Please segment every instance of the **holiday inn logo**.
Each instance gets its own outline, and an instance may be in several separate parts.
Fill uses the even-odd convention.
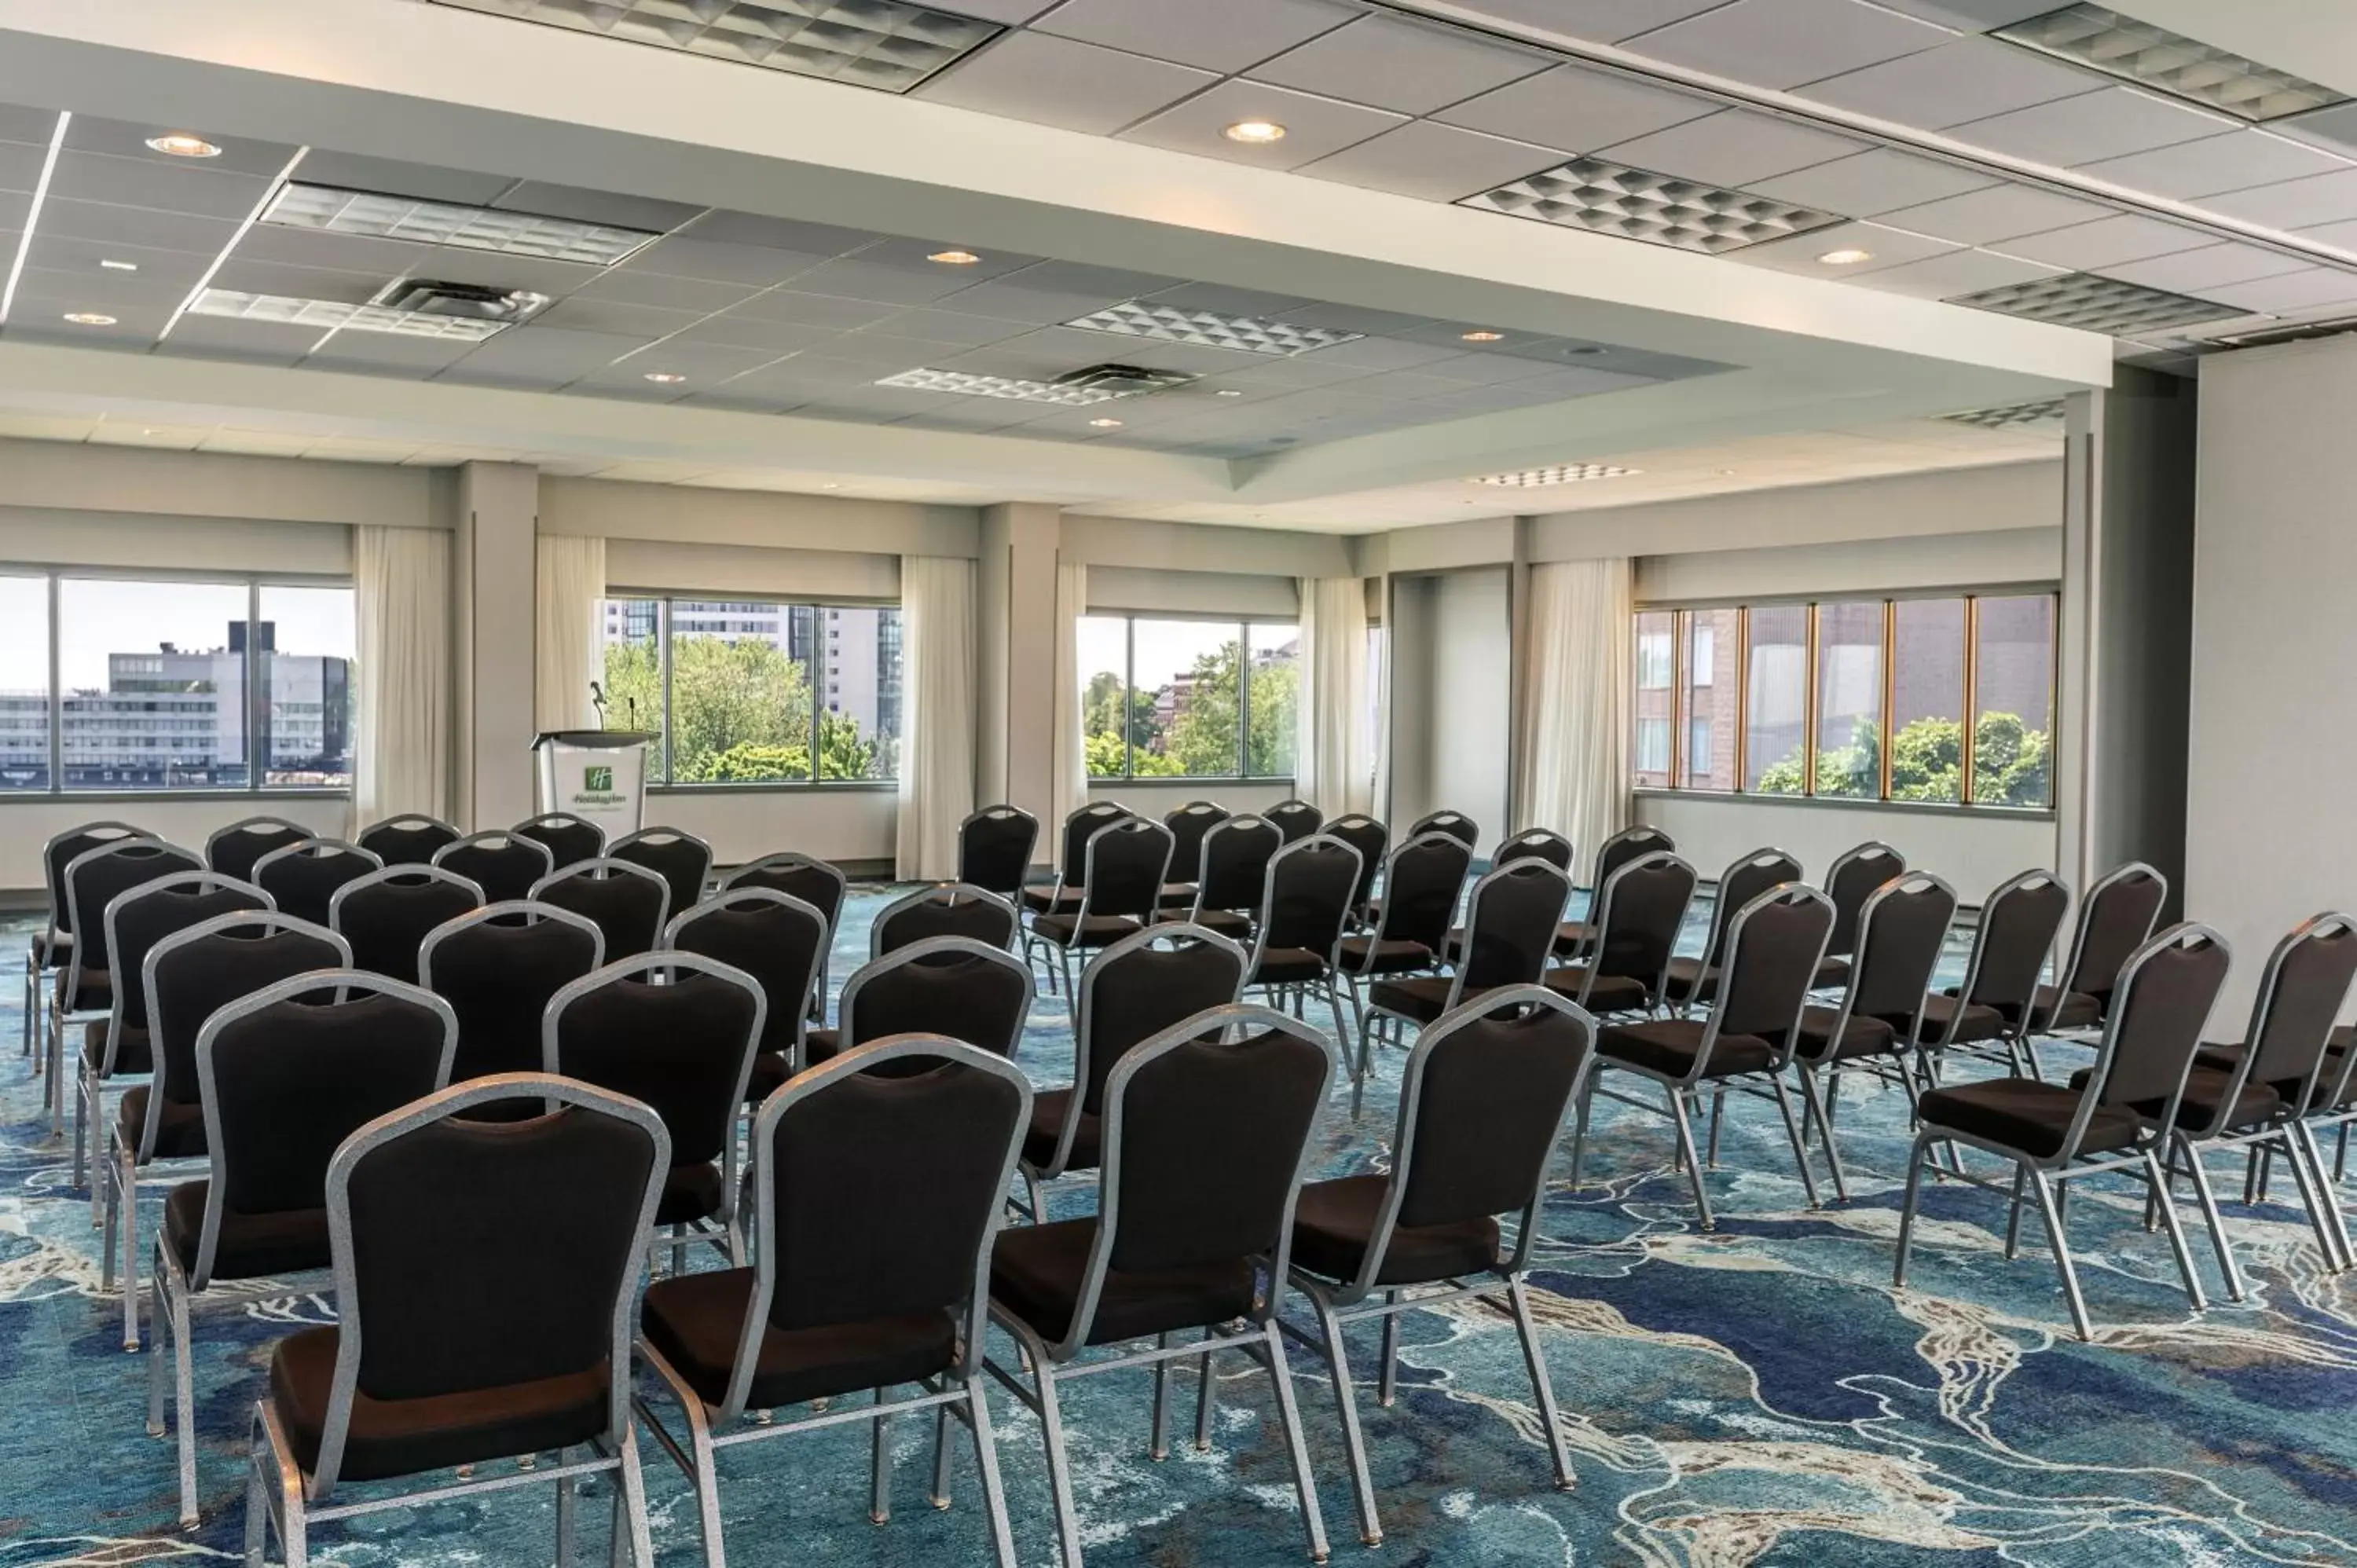
[[[585,769],[584,787],[587,791],[594,793],[610,793],[614,787],[613,768],[609,766],[591,766]]]

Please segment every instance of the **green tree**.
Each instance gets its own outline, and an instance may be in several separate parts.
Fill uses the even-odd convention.
[[[1084,734],[1092,736],[1124,736],[1137,746],[1150,746],[1158,736],[1153,694],[1130,690],[1122,676],[1114,671],[1102,671],[1092,677],[1083,694]]]
[[[883,746],[879,737],[863,738],[856,717],[829,710],[818,714],[819,779],[830,780],[869,779],[885,776],[877,768]]]
[[[1299,672],[1297,659],[1286,658],[1258,665],[1252,674],[1247,772],[1252,777],[1286,778],[1294,773],[1297,745]]]
[[[1983,713],[1974,731],[1974,799],[1975,804],[2043,808],[2051,804],[2050,743],[2048,732],[2029,729],[2018,714]],[[1954,802],[1961,799],[1963,725],[1955,720],[1922,717],[1902,727],[1892,739],[1891,799],[1901,800]],[[1844,783],[1872,779],[1878,766],[1878,735],[1874,726],[1860,725],[1851,745],[1821,752],[1817,760],[1819,794],[1833,794]],[[1754,792],[1770,794],[1799,794],[1803,787],[1803,754],[1797,749],[1762,772]],[[1871,798],[1875,789],[1868,781],[1854,791]]]

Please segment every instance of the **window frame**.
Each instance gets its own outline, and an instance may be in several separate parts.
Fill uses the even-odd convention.
[[[1244,613],[1144,611],[1088,607],[1082,611],[1083,618],[1122,621],[1124,648],[1123,692],[1125,696],[1123,743],[1124,771],[1117,775],[1089,774],[1089,787],[1178,786],[1214,783],[1293,787],[1298,769],[1297,740],[1293,769],[1283,775],[1257,776],[1241,770],[1248,768],[1252,718],[1251,679],[1254,628],[1264,627],[1288,628],[1297,641],[1301,632],[1298,612],[1293,618]],[[1127,697],[1135,691],[1135,624],[1139,621],[1190,622],[1237,627],[1239,634],[1238,725],[1234,751],[1236,772],[1199,775],[1139,775],[1135,767],[1135,746],[1130,739],[1127,724]]]

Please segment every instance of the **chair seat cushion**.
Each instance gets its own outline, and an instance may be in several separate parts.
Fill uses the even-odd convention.
[[[1803,1011],[1797,1055],[1812,1063],[1847,1061],[1869,1056],[1893,1054],[1899,1047],[1899,1031],[1887,1020],[1853,1015],[1842,1027],[1837,1043],[1833,1037],[1840,1015],[1837,1008],[1811,1006]]]
[[[1598,1034],[1596,1048],[1598,1054],[1616,1062],[1676,1079],[1692,1075],[1708,1026],[1706,1020],[1680,1018],[1606,1026]],[[1712,1049],[1702,1076],[1713,1079],[1770,1069],[1778,1053],[1768,1040],[1756,1036],[1721,1034]]]
[[[1051,1163],[1066,1121],[1074,1114],[1075,1090],[1068,1088],[1039,1092],[1034,1098],[1032,1120],[1025,1136],[1022,1160],[1034,1169],[1044,1170]],[[1101,1162],[1103,1116],[1081,1111],[1066,1169],[1095,1169]]]
[[[1254,923],[1250,916],[1236,911],[1207,908],[1192,918],[1193,922],[1217,934],[1240,941],[1247,941],[1250,938]]]
[[[748,1076],[745,1099],[748,1104],[759,1104],[791,1077],[791,1065],[783,1052],[759,1051],[753,1057]]]
[[[32,934],[29,944],[32,956],[38,967],[47,969],[56,966],[72,950],[73,939],[70,933],[59,933],[54,938],[44,929]]]
[[[1822,990],[1837,988],[1847,983],[1853,972],[1852,960],[1846,955],[1828,955],[1819,962],[1813,983],[1813,989]]]
[[[2004,1078],[1926,1091],[1920,1103],[1920,1117],[1925,1126],[1950,1129],[2036,1158],[2050,1158],[2059,1154],[2083,1097],[2070,1089],[2029,1079]],[[2131,1146],[2138,1134],[2139,1119],[2126,1110],[2098,1106],[2093,1112],[2080,1153],[2105,1153]]]
[[[1717,965],[1706,965],[1698,958],[1673,957],[1668,963],[1667,994],[1674,1000],[1691,1004],[1707,1002],[1716,994],[1720,971]]]
[[[748,1399],[749,1408],[763,1409],[912,1382],[951,1369],[958,1354],[955,1325],[948,1312],[928,1311],[886,1318],[787,1330],[770,1326],[761,1337]],[[708,1405],[718,1406],[726,1397],[757,1277],[753,1268],[738,1268],[676,1275],[650,1285],[642,1300],[641,1328],[647,1339]]]
[[[1412,972],[1432,967],[1435,961],[1431,950],[1421,943],[1402,940],[1377,940],[1372,937],[1345,937],[1340,945],[1344,970],[1359,974],[1391,975]]]
[[[324,1208],[251,1215],[223,1212],[210,1278],[217,1280],[244,1280],[324,1270],[331,1266],[327,1212]],[[162,1238],[182,1268],[193,1272],[197,1263],[210,1181],[199,1178],[175,1187],[166,1199]]]
[[[201,1105],[167,1101],[162,1107],[154,1157],[160,1159],[200,1157],[208,1153],[207,1136]],[[152,1088],[148,1085],[137,1085],[128,1090],[118,1105],[116,1118],[117,1136],[122,1147],[136,1151],[143,1137]]]
[[[1247,1314],[1253,1307],[1254,1273],[1250,1259],[1242,1258],[1180,1269],[1106,1273],[1087,1343],[1110,1344],[1169,1331],[1222,1324]],[[991,1294],[995,1304],[1023,1321],[1052,1345],[1068,1334],[1098,1226],[1094,1216],[1004,1230],[996,1241],[991,1266]]]
[[[1082,894],[1077,887],[1062,890],[1060,894],[1052,887],[1026,888],[1021,895],[1022,907],[1026,909],[1044,913],[1075,914],[1082,905]]]
[[[1591,980],[1587,964],[1566,964],[1546,971],[1542,981],[1550,989],[1577,1002],[1585,984],[1588,997],[1585,1004],[1592,1014],[1602,1014],[1641,1010],[1649,1005],[1652,997],[1643,982],[1631,976],[1598,975]]]
[[[500,1388],[383,1402],[356,1389],[340,1476],[353,1482],[401,1477],[506,1456],[548,1452],[603,1435],[608,1425],[611,1374],[604,1364],[589,1370]],[[307,1472],[316,1466],[330,1400],[339,1329],[327,1326],[301,1331],[277,1343],[269,1370],[271,1397],[297,1461]]]
[[[1448,976],[1415,976],[1378,981],[1369,990],[1369,1001],[1374,1008],[1405,1016],[1418,1023],[1428,1023],[1440,1017],[1446,1010],[1453,982]]]
[[[2098,1028],[2104,1023],[2104,1004],[2094,996],[2077,992],[2064,993],[2057,986],[2041,986],[2036,993],[2032,1014],[2042,1030],[2075,1030]]]
[[[2233,1070],[2203,1067],[2197,1062],[2189,1074],[2179,1104],[2177,1127],[2188,1132],[2200,1132],[2218,1124],[2222,1130],[2238,1129],[2267,1121],[2282,1112],[2284,1100],[2275,1088],[2265,1084],[2246,1083],[2233,1101],[2232,1112],[2222,1124],[2215,1120],[2233,1086]],[[2164,1101],[2136,1101],[2130,1108],[2147,1122],[2157,1121],[2167,1110]],[[2068,1085],[2072,1091],[2083,1091],[2093,1078],[2092,1067],[2074,1071]]]
[[[2195,1055],[2195,1069],[2231,1072],[2240,1066],[2248,1047],[2237,1043],[2203,1046]],[[2329,1096],[2341,1072],[2348,1049],[2348,1028],[2335,1029],[2326,1047],[2322,1080],[2319,1087],[2319,1099]],[[2301,1079],[2278,1080],[2268,1085],[2285,1101],[2296,1101],[2304,1087]]]
[[[1198,885],[1191,882],[1164,884],[1158,897],[1158,907],[1163,909],[1188,909],[1191,908],[1198,892]]]
[[[1371,1242],[1389,1182],[1384,1175],[1366,1175],[1304,1185],[1294,1221],[1291,1262],[1308,1272],[1340,1283],[1355,1280]],[[1384,1284],[1422,1284],[1488,1271],[1496,1262],[1500,1229],[1494,1218],[1485,1217],[1469,1221],[1414,1228],[1395,1227],[1375,1283]]]
[[[1572,956],[1594,940],[1597,927],[1586,921],[1573,921],[1561,924],[1555,940],[1555,951],[1565,956]]]
[[[1951,1044],[1969,1044],[1997,1038],[2006,1031],[2006,1019],[1996,1007],[1976,1004],[1964,1004],[1953,993],[1935,993],[1926,997],[1922,1019],[1923,1040],[1937,1041],[1945,1038],[1950,1019],[1962,1008],[1964,1016],[1957,1024]],[[1909,1027],[1912,1021],[1902,1016],[1884,1019],[1900,1030]]]
[[[60,1013],[102,1012],[111,1007],[113,1000],[113,982],[111,972],[102,969],[95,970],[70,965],[58,971],[54,1003]]]
[[[721,1208],[725,1194],[725,1177],[718,1162],[705,1162],[673,1166],[667,1174],[655,1214],[655,1223],[661,1226],[710,1219]]]
[[[807,1065],[815,1066],[833,1059],[842,1053],[841,1032],[834,1028],[820,1027],[806,1029],[804,1036],[804,1058]],[[759,1070],[758,1058],[755,1069]]]
[[[1256,985],[1286,984],[1314,984],[1325,980],[1329,968],[1323,956],[1308,949],[1274,949],[1263,953],[1247,983]]]
[[[1089,916],[1084,918],[1075,915],[1042,915],[1035,918],[1032,929],[1044,940],[1061,947],[1103,947],[1111,945],[1144,929],[1140,921],[1128,916]]]
[[[145,1029],[126,1026],[122,1032],[117,1049],[114,1071],[118,1076],[145,1075],[154,1071],[149,1037]],[[87,1025],[84,1032],[83,1058],[88,1067],[94,1070],[102,1064],[109,1025],[104,1019]]]

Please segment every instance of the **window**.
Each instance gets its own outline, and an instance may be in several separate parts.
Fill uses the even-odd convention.
[[[48,579],[45,576],[0,576],[0,791],[16,793],[51,789],[48,610]]]
[[[636,597],[607,600],[604,604],[606,721],[616,727],[642,729],[661,736],[650,757],[651,782],[660,785],[788,785],[891,779],[897,775],[904,684],[900,613],[898,607]]]
[[[1298,628],[1286,622],[1250,622],[1099,615],[1082,618],[1079,630],[1083,728],[1091,778],[1104,779],[1163,777],[1290,779],[1295,763],[1298,693]]]
[[[1685,658],[1679,697],[1688,720],[1686,750],[1680,760],[1677,786],[1687,789],[1731,791],[1737,788],[1735,730],[1738,712],[1736,650],[1740,646],[1741,610],[1707,608],[1685,613]]]
[[[1884,605],[1883,601],[1822,604],[1816,610],[1816,725],[1813,794],[1835,798],[1880,799],[1882,794],[1879,723],[1883,703]]]
[[[1758,793],[1800,795],[1806,791],[1805,749],[1808,687],[1807,607],[1789,606],[1757,608],[1747,613],[1746,766],[1745,789]]]
[[[1676,615],[1673,612],[1644,612],[1635,617],[1637,683],[1634,760],[1637,783],[1641,787],[1667,787],[1672,778],[1671,740],[1674,706]]]
[[[268,787],[350,788],[353,696],[350,676],[357,651],[354,594],[349,589],[264,585],[259,592],[260,618],[253,639],[264,741],[257,747]]]
[[[1890,799],[1957,804],[1963,800],[1962,735],[1964,707],[1967,604],[1960,598],[1899,601],[1893,607]]]
[[[1979,598],[1974,607],[1972,777],[1974,801],[1992,805],[2046,808],[2052,802],[2051,732],[2054,679],[2055,601],[2049,596]]]

